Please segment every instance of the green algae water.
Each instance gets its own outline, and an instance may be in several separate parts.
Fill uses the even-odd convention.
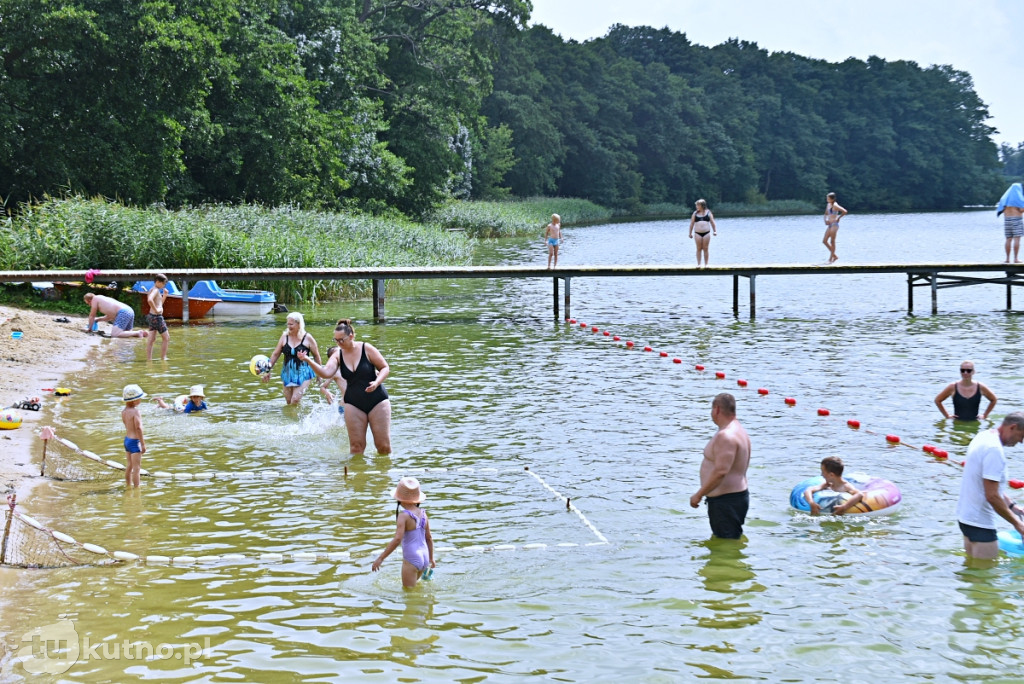
[[[669,682],[715,679],[812,682],[824,672],[884,672],[889,680],[1017,682],[1024,667],[1024,559],[977,567],[965,562],[954,514],[963,455],[978,426],[943,422],[932,401],[968,357],[999,400],[994,416],[1024,407],[1024,374],[1017,359],[1023,319],[1006,311],[1003,287],[983,286],[940,291],[938,315],[907,316],[905,275],[759,277],[757,319],[732,316],[730,278],[574,279],[572,316],[622,340],[552,319],[550,280],[410,282],[387,302],[388,321],[374,325],[369,301],[295,308],[324,349],[336,317],[354,317],[358,339],[376,344],[391,364],[394,454],[349,456],[344,425],[313,391],[299,408],[285,408],[277,381],[262,385],[246,368],[252,355],[271,351],[284,325],[284,316],[173,327],[169,362],[146,363],[144,345],[106,341],[86,371],[67,381],[76,393],[45,408],[60,435],[107,458],[122,460],[119,390],[131,381],[168,399],[205,383],[210,412],[186,416],[143,405],[149,471],[256,473],[252,477],[144,480],[142,488],[126,492],[120,472],[82,483],[41,479],[21,510],[81,541],[144,555],[220,557],[200,563],[115,565],[34,570],[3,568],[3,681],[366,682],[592,681]],[[1001,223],[988,213],[847,217],[838,234],[840,263],[1002,260]],[[751,507],[742,543],[711,540],[705,509],[690,509],[703,447],[713,433],[709,401],[721,390],[737,394],[738,416],[752,436]],[[849,468],[893,480],[905,498],[896,514],[869,518],[813,518],[789,509],[788,492],[828,455],[840,455]],[[694,262],[684,222],[567,228],[560,264]],[[820,218],[723,219],[711,247],[711,264],[824,262]],[[387,493],[405,473],[421,479],[438,554],[434,579],[404,593],[398,551],[374,574],[369,565],[393,534],[395,507]],[[81,646],[66,672],[32,675],[16,657],[33,633],[57,625]],[[545,263],[540,238],[481,244],[477,263]],[[253,561],[267,554],[344,554],[333,560]],[[1008,450],[1011,477],[1024,478],[1024,450]],[[947,462],[919,450],[927,442],[950,450]],[[585,521],[539,482],[572,499]],[[684,362],[640,351],[647,344]],[[885,442],[892,433],[917,449]]]

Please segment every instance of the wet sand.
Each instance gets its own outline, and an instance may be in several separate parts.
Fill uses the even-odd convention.
[[[86,318],[60,313],[21,309],[0,304],[0,407],[8,407],[26,398],[39,397],[43,400],[41,411],[15,409],[24,419],[20,428],[0,430],[0,483],[6,493],[17,492],[19,503],[28,496],[33,483],[38,481],[38,471],[33,464],[33,455],[39,449],[38,430],[50,414],[47,405],[54,401],[74,400],[74,373],[87,365],[103,340],[99,335],[85,333]],[[57,398],[43,388],[69,387],[73,392],[68,398]],[[14,331],[22,331],[21,339],[11,338]],[[55,319],[69,319],[65,323]]]

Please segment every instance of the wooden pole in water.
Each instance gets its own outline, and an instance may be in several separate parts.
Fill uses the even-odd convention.
[[[556,321],[559,319],[559,283],[557,277],[552,277],[553,295],[553,305],[554,317]]]
[[[933,271],[930,275],[931,285],[932,313],[933,315],[937,314],[937,273]]]
[[[732,277],[733,283],[733,310],[734,316],[738,316],[738,306],[739,284],[739,275],[734,273]]]
[[[913,274],[908,272],[907,275],[907,283],[908,305],[908,314],[913,314],[913,309],[914,305],[913,300],[913,291],[914,289]]]
[[[1006,273],[1007,278],[1006,289],[1006,307],[1007,311],[1012,310],[1012,288],[1013,274],[1009,272]]]
[[[382,279],[372,279],[373,316],[375,320],[384,320],[385,316],[385,281]]]
[[[6,558],[6,549],[13,517],[13,513],[16,502],[16,494],[12,494],[7,497],[9,508],[7,519],[5,525],[2,541],[0,544],[0,565],[5,564]]]
[[[750,306],[750,317],[752,320],[755,316],[756,310],[756,282],[755,284],[756,275],[752,274],[748,276],[749,280]]]
[[[563,278],[564,284],[564,314],[565,318],[569,318],[571,316],[570,311],[570,284],[571,278],[566,277]]]
[[[189,280],[182,280],[182,319],[183,323],[187,323],[189,319],[189,302],[188,298],[189,288]]]

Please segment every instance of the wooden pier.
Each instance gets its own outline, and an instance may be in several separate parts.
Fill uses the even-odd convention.
[[[726,265],[701,268],[677,265],[633,265],[581,266],[553,269],[535,266],[400,267],[378,268],[206,269],[162,269],[163,273],[180,284],[183,294],[184,320],[188,320],[188,291],[190,284],[200,280],[237,281],[310,280],[368,280],[372,282],[374,319],[385,319],[385,280],[481,278],[494,279],[551,278],[553,290],[553,310],[556,319],[560,317],[560,305],[564,307],[564,318],[570,316],[571,280],[577,278],[637,277],[732,277],[733,313],[739,316],[740,278],[748,279],[749,317],[756,316],[756,278],[763,276],[879,274],[906,273],[908,313],[914,313],[914,289],[921,287],[930,289],[932,315],[938,312],[938,289],[984,284],[1004,285],[1007,310],[1011,310],[1013,287],[1024,285],[1024,264],[980,263],[927,263],[923,264],[765,265]],[[0,271],[0,282],[49,281],[85,281],[86,271]],[[127,284],[139,280],[151,280],[155,270],[105,270],[96,274],[96,280],[103,283],[114,282]],[[560,280],[564,288],[560,297]]]

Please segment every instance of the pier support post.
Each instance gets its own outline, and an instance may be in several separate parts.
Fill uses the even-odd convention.
[[[385,281],[382,279],[372,279],[373,315],[375,320],[380,321],[385,320]]]
[[[189,280],[182,280],[182,319],[183,323],[187,323],[189,319],[189,301],[188,297],[189,287]]]
[[[554,317],[557,322],[559,318],[559,283],[557,277],[552,277],[553,295],[553,305]]]
[[[570,286],[571,278],[566,277],[563,278],[564,286],[564,316],[567,320],[570,316]]]
[[[748,276],[749,280],[750,315],[751,320],[755,317],[756,311],[756,275],[752,274]]]
[[[907,275],[907,284],[908,306],[908,314],[912,315],[914,306],[914,281],[913,274],[908,272]]]
[[[1006,310],[1011,312],[1012,308],[1012,294],[1013,274],[1010,272],[1006,272],[1007,279],[1006,288]]]
[[[735,317],[738,317],[739,310],[738,307],[739,285],[739,275],[735,274],[732,276],[733,286],[733,313]]]
[[[933,315],[937,314],[938,309],[937,304],[937,273],[934,272],[930,274],[931,286],[931,293],[932,309],[931,311]]]

